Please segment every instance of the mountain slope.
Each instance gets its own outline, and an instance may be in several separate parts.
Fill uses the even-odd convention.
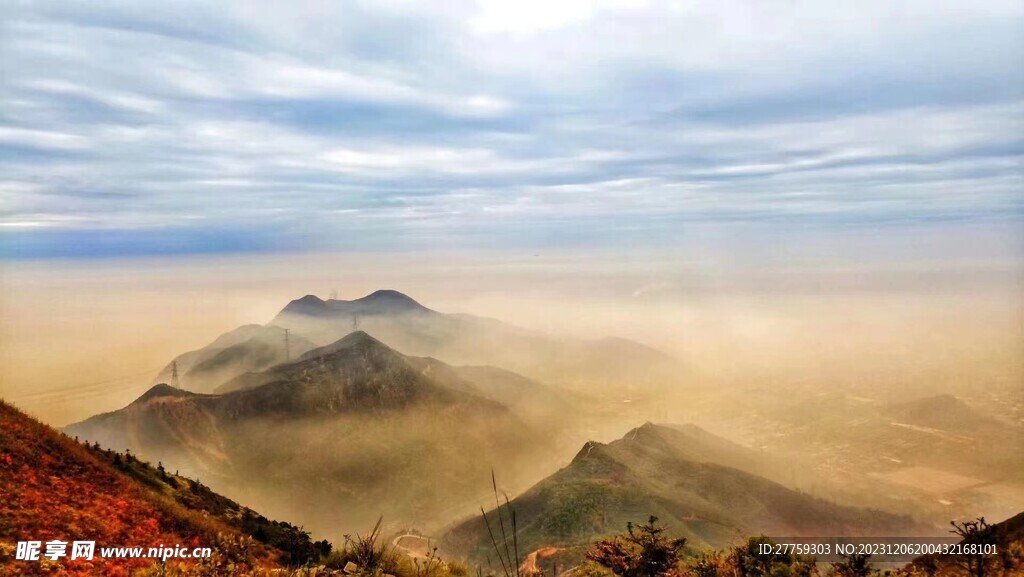
[[[177,361],[179,373],[187,371],[200,362],[212,356],[221,350],[239,344],[260,333],[264,327],[258,324],[247,324],[236,328],[219,336],[213,341],[201,348],[183,353],[170,362],[157,374],[155,382],[167,382],[171,380],[172,366]]]
[[[247,373],[232,381],[235,391],[210,395],[190,393],[159,385],[125,408],[69,426],[67,432],[114,447],[125,448],[204,478],[215,488],[333,535],[366,528],[383,512],[392,522],[429,522],[445,510],[470,507],[464,497],[478,493],[492,461],[515,463],[528,458],[536,439],[533,432],[503,405],[472,393],[448,387],[409,364],[407,358],[363,332],[355,332],[330,345],[316,349],[291,362],[261,372]]]
[[[580,411],[584,400],[571,392],[530,379],[508,370],[487,366],[452,366],[429,357],[407,357],[408,362],[429,377],[443,383],[448,387],[483,397],[498,402],[511,408],[519,415],[530,418],[548,418],[571,410]]]
[[[552,546],[581,548],[595,539],[620,530],[629,522],[636,522],[655,514],[695,546],[721,547],[760,531],[777,535],[892,535],[922,529],[910,520],[874,511],[840,506],[789,489],[768,480],[715,462],[715,443],[680,445],[680,432],[670,428],[648,424],[609,444],[587,443],[568,466],[545,479],[511,502],[518,518],[518,538],[522,551]],[[478,559],[487,553],[489,543],[483,521],[475,518],[457,526],[443,538],[447,550],[465,552]]]
[[[211,392],[228,380],[244,372],[259,371],[297,357],[317,346],[297,333],[288,335],[287,348],[284,329],[279,327],[255,325],[244,325],[219,337],[203,348],[182,354],[173,361],[158,374],[156,382],[171,382],[172,366],[177,363],[181,387],[198,392]]]
[[[0,401],[0,515],[0,564],[29,575],[43,567],[39,562],[15,562],[12,558],[15,542],[29,540],[96,541],[96,548],[111,546],[166,546],[213,547],[212,569],[234,561],[239,569],[272,568],[289,561],[301,562],[314,552],[315,546],[296,527],[271,521],[193,481],[159,470],[128,456],[81,444],[60,434]],[[101,559],[72,561],[65,557],[54,564],[73,574],[116,574],[156,564],[146,559]],[[255,535],[258,539],[252,548],[239,547],[241,538]],[[169,561],[170,566],[194,561]]]

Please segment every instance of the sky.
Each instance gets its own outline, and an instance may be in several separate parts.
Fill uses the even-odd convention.
[[[671,246],[683,231],[719,226],[768,230],[966,226],[1014,231],[1024,220],[1024,4],[1018,1],[672,2],[625,0],[374,2],[36,2],[0,0],[0,260],[331,251],[438,250],[469,246],[534,250],[571,246]]]
[[[0,394],[55,425],[121,406],[142,392],[169,359],[243,323],[265,323],[288,301],[308,293],[354,299],[381,287],[400,290],[439,310],[483,315],[546,332],[629,337],[662,349],[721,379],[801,378],[822,372],[910,382],[958,381],[992,388],[1020,381],[1024,266],[1024,2],[1011,1],[760,1],[672,2],[632,0],[483,1],[95,2],[0,0],[0,340]]]

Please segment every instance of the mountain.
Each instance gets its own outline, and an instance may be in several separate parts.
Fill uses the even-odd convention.
[[[286,315],[301,315],[324,318],[329,317],[343,318],[350,321],[352,317],[384,315],[419,314],[429,314],[434,312],[420,304],[412,298],[397,291],[385,289],[376,291],[364,297],[350,301],[333,299],[325,301],[313,295],[307,295],[288,304],[280,313]]]
[[[500,367],[541,382],[555,383],[591,392],[609,393],[618,398],[662,398],[667,391],[675,391],[687,381],[688,371],[678,360],[660,351],[627,339],[557,339],[522,329],[491,319],[462,314],[447,314],[427,308],[410,297],[393,290],[381,290],[356,300],[323,300],[311,294],[291,302],[271,321],[270,326],[287,328],[320,344],[326,344],[351,331],[356,326],[409,355],[436,358],[450,364]]]
[[[158,385],[125,408],[66,427],[66,433],[128,450],[199,476],[223,492],[332,535],[366,528],[382,513],[392,522],[428,523],[449,510],[464,511],[483,487],[492,462],[515,463],[530,459],[537,446],[535,433],[504,405],[468,391],[449,387],[412,365],[406,357],[360,330],[326,346],[310,351],[295,360],[236,377],[222,394],[197,394]]]
[[[410,356],[435,358],[452,365],[490,367],[507,370],[537,382],[549,383],[615,402],[627,398],[638,407],[645,402],[657,404],[667,396],[677,394],[690,380],[689,372],[680,361],[660,351],[628,339],[616,338],[592,339],[554,338],[483,317],[438,312],[395,290],[379,290],[355,300],[322,299],[311,294],[289,302],[268,325],[246,325],[224,334],[205,346],[178,356],[159,373],[154,383],[172,381],[172,366],[177,364],[180,386],[196,392],[213,392],[241,374],[261,371],[298,357],[314,348],[331,344],[352,331],[361,329]],[[285,350],[284,329],[289,329],[289,350]]]
[[[247,415],[333,413],[399,409],[416,404],[452,404],[458,400],[454,392],[425,377],[407,362],[405,357],[364,332],[357,330],[331,345],[310,351],[294,362],[284,363],[261,372],[244,374],[226,384],[222,390],[230,392],[217,398],[215,402],[235,417]],[[486,400],[463,396],[463,401],[486,404]],[[499,405],[491,404],[492,408],[500,409]]]
[[[957,398],[951,395],[938,395],[891,405],[888,409],[888,414],[896,421],[916,426],[931,428],[944,431],[971,433],[984,429],[1000,428],[1000,424],[979,413]]]
[[[441,386],[444,390],[462,395],[467,399],[475,399],[479,402],[489,401],[510,409],[523,424],[539,434],[543,433],[548,441],[547,448],[552,467],[557,466],[554,456],[558,452],[571,452],[581,438],[565,426],[565,414],[575,414],[581,423],[592,417],[586,414],[593,401],[555,386],[544,384],[500,368],[484,366],[452,366],[430,357],[413,357],[390,351],[403,362],[431,382]],[[239,390],[251,389],[276,381],[297,380],[300,373],[311,374],[308,361],[330,360],[332,355],[357,353],[360,348],[351,346],[351,341],[357,337],[368,344],[380,342],[363,332],[356,332],[333,344],[310,351],[298,359],[298,363],[285,363],[261,372],[243,374],[227,382],[214,392],[221,394]],[[394,374],[385,366],[379,366],[374,370],[381,375]]]
[[[210,392],[235,376],[248,372],[262,370],[296,357],[316,347],[314,343],[298,334],[289,334],[286,341],[284,329],[272,326],[244,325],[219,337],[203,348],[182,354],[164,368],[157,376],[157,382],[170,382],[172,378],[172,366],[177,363],[180,385],[196,392]]]
[[[189,370],[194,365],[224,349],[241,343],[257,335],[264,329],[264,325],[252,324],[247,324],[222,334],[213,341],[202,348],[186,352],[177,357],[160,371],[156,378],[157,382],[167,382],[171,380],[172,370],[172,365],[177,362],[179,373]]]
[[[629,522],[639,522],[654,514],[695,547],[722,547],[759,533],[792,536],[853,535],[902,535],[925,529],[909,519],[876,511],[842,506],[795,491],[764,478],[724,465],[742,452],[719,457],[718,447],[724,442],[706,435],[647,423],[610,444],[586,443],[571,463],[510,502],[517,516],[519,550],[529,551],[544,547],[568,547],[579,559],[586,545],[601,537],[620,531]],[[483,559],[491,545],[483,520],[475,517],[454,527],[442,540],[445,549],[469,554],[472,558]]]
[[[16,542],[28,540],[95,541],[97,555],[100,547],[121,546],[159,547],[166,546],[210,547],[214,549],[208,573],[226,572],[228,563],[234,563],[239,575],[252,569],[269,569],[301,563],[324,552],[321,543],[311,543],[307,535],[292,525],[271,521],[196,482],[152,466],[133,457],[72,440],[0,401],[0,484],[4,497],[0,501],[0,565],[12,570],[14,574],[33,574],[41,568],[40,562],[13,561]],[[95,559],[90,562],[63,558],[50,571],[56,574],[123,574],[159,564],[153,559]],[[152,398],[177,395],[172,391],[160,390]],[[191,563],[174,559],[167,563],[172,572],[176,565]],[[255,538],[252,546],[242,546],[242,538]]]

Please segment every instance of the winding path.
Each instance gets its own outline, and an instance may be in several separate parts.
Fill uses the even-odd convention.
[[[396,536],[392,541],[392,546],[412,558],[417,559],[425,559],[430,551],[430,538],[419,534],[411,533],[406,533]],[[422,553],[419,547],[414,548],[401,544],[402,539],[413,539],[422,543]]]

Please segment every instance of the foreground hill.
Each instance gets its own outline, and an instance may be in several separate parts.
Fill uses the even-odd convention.
[[[158,385],[123,409],[94,417],[66,428],[67,433],[131,451],[201,477],[216,489],[333,535],[364,529],[384,513],[390,521],[421,524],[472,507],[493,463],[524,464],[537,447],[535,434],[502,404],[444,384],[413,365],[402,355],[362,331],[265,371],[244,374],[231,381],[224,394],[198,394]]]
[[[213,557],[203,564],[207,573],[224,573],[230,563],[240,572],[302,563],[324,551],[323,544],[311,544],[307,535],[291,525],[273,522],[193,481],[163,471],[131,457],[88,446],[64,436],[0,401],[0,543],[0,565],[15,574],[36,574],[46,571],[55,573],[117,575],[156,564],[148,559],[109,559],[14,562],[15,543],[28,540],[95,541],[97,554],[100,547],[177,545],[213,548]],[[191,565],[193,561],[171,561],[170,565]]]
[[[876,511],[841,506],[791,490],[767,479],[725,465],[744,454],[737,448],[718,449],[728,442],[703,433],[647,424],[611,444],[587,443],[570,464],[511,502],[517,516],[520,550],[530,551],[543,547],[567,547],[579,557],[587,543],[620,530],[627,522],[644,520],[650,515],[658,516],[694,547],[724,547],[757,533],[793,536],[850,535],[900,535],[928,529],[907,519]],[[474,518],[455,527],[444,538],[445,547],[482,560],[490,544],[483,520]]]

